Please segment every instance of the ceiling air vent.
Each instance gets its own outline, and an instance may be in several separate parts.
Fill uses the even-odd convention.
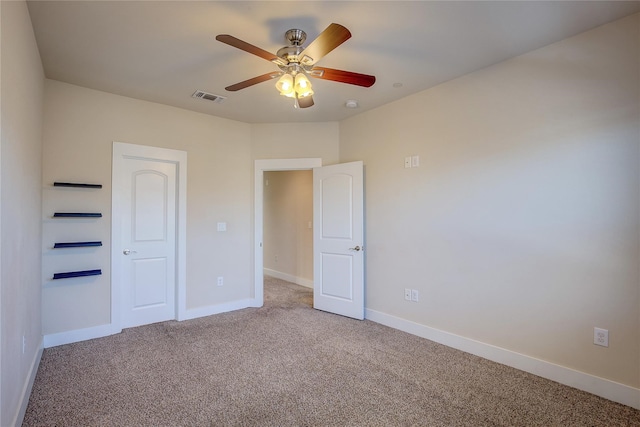
[[[196,90],[191,97],[195,98],[202,99],[219,103],[223,102],[226,98],[226,97],[221,96],[206,92],[200,90]]]

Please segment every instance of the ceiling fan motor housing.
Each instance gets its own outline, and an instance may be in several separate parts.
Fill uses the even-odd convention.
[[[287,46],[282,48],[277,51],[277,56],[284,60],[288,63],[299,63],[299,55],[303,50],[302,46]]]
[[[289,29],[285,34],[285,38],[291,45],[298,46],[302,45],[305,42],[306,38],[306,34],[303,30],[297,29]]]
[[[306,34],[303,30],[297,29],[289,29],[285,34],[285,39],[289,42],[289,46],[285,46],[277,51],[276,55],[284,60],[289,64],[294,63],[300,63],[299,54],[304,50],[302,46],[306,39]]]

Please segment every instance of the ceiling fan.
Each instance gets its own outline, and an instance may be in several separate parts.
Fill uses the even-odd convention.
[[[268,80],[279,78],[276,87],[282,95],[296,99],[294,106],[302,108],[311,107],[314,103],[312,96],[314,92],[307,76],[365,87],[371,87],[375,82],[375,76],[316,66],[315,64],[326,55],[351,37],[349,30],[340,24],[332,23],[313,41],[306,48],[302,46],[306,39],[306,33],[298,29],[288,30],[285,34],[285,38],[290,44],[280,49],[274,54],[227,34],[216,35],[216,40],[250,53],[272,62],[279,67],[280,71],[267,73],[235,84],[224,88],[229,91],[237,91]]]

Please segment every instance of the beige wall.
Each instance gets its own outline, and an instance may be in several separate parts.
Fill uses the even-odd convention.
[[[44,223],[43,254],[43,322],[45,335],[110,323],[110,291],[111,157],[113,141],[183,150],[188,154],[187,197],[187,309],[213,305],[249,298],[253,277],[248,267],[252,262],[251,206],[252,202],[252,173],[249,125],[175,108],[91,90],[47,79],[45,95],[45,125],[43,179],[43,218]],[[74,250],[75,256],[50,249],[53,243],[65,237],[74,238],[84,236],[103,241],[103,247],[93,250]],[[63,221],[50,219],[54,211],[64,208],[103,212],[103,219],[71,226]],[[103,275],[88,279],[50,281],[54,272],[83,266],[103,269]],[[103,184],[102,190],[67,191],[51,187],[54,181],[88,182]],[[227,232],[217,232],[216,222],[227,222]],[[216,286],[216,276],[225,276],[224,287]]]
[[[264,268],[295,278],[294,282],[301,284],[313,283],[313,229],[309,226],[313,220],[313,192],[312,171],[273,171],[264,173],[264,240]]]
[[[44,225],[42,242],[43,326],[46,335],[110,324],[111,182],[111,153],[113,141],[183,150],[188,153],[187,203],[187,310],[227,304],[251,298],[253,290],[253,228],[252,224],[253,186],[253,159],[274,158],[321,157],[325,163],[336,163],[338,155],[337,124],[252,125],[88,89],[52,80],[45,80],[45,105],[42,221]],[[54,212],[73,209],[102,212],[103,218],[96,220],[70,221],[51,218]],[[56,250],[50,249],[56,241],[84,240],[88,238],[103,241],[101,248]],[[80,279],[51,281],[54,272],[102,268],[103,275]],[[53,181],[102,183],[101,190],[62,189],[53,187]],[[288,129],[309,137],[298,141],[279,138]],[[227,232],[216,231],[217,222],[227,222]],[[215,286],[217,276],[224,276],[224,287]]]
[[[324,123],[293,123],[271,124],[252,124],[251,129],[252,151],[253,159],[314,158],[321,158],[324,166],[338,163],[339,155],[339,124],[335,122],[326,122]]]
[[[635,387],[640,386],[640,280],[638,267],[640,222],[639,123],[639,41],[640,15],[635,15],[452,81],[340,123],[340,161],[364,160],[366,173],[367,308]],[[594,326],[610,330],[610,347],[605,348],[593,345]],[[406,286],[420,290],[420,303],[404,302],[403,290]],[[420,155],[420,167],[404,169],[403,158],[412,155]]]
[[[1,258],[1,307],[0,396],[0,425],[8,426],[21,421],[21,412],[26,406],[30,386],[29,380],[33,377],[42,344],[41,317],[40,251],[41,231],[40,219],[41,203],[41,183],[42,111],[44,76],[26,4],[21,2],[0,2],[1,25],[1,122],[0,178]],[[23,354],[23,335],[27,341]]]
[[[39,108],[44,104],[43,168],[28,177],[37,181],[42,195],[42,207],[36,223],[39,231],[42,225],[42,238],[38,237],[38,267],[30,270],[42,285],[42,333],[52,335],[110,324],[111,182],[111,153],[113,141],[183,150],[188,153],[187,201],[187,310],[217,306],[249,299],[253,291],[253,267],[252,186],[253,159],[320,157],[325,164],[336,163],[338,158],[338,123],[251,125],[83,88],[52,80],[44,80],[44,99],[33,103]],[[50,280],[55,272],[102,268],[103,275],[87,278],[55,281]],[[52,219],[54,211],[75,211],[102,212],[102,219],[81,221]],[[55,241],[102,240],[102,248],[52,250]],[[103,189],[93,190],[53,188],[54,181],[102,183]],[[227,222],[227,232],[216,232],[216,222]],[[217,287],[214,279],[224,275],[224,286]],[[297,135],[283,139],[282,135]]]

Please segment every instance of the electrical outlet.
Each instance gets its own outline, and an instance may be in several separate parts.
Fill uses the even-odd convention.
[[[419,167],[420,163],[419,159],[419,155],[413,155],[411,158],[411,167]]]
[[[223,276],[218,276],[217,279],[217,286],[223,286],[224,282],[223,284]]]
[[[404,291],[404,296],[405,300],[410,301],[411,301],[412,291],[411,289],[407,288],[405,288]]]
[[[608,330],[595,327],[594,328],[594,344],[597,345],[607,347],[609,343]]]
[[[419,291],[414,289],[412,290],[411,291],[411,301],[416,302],[420,301],[419,300]]]

